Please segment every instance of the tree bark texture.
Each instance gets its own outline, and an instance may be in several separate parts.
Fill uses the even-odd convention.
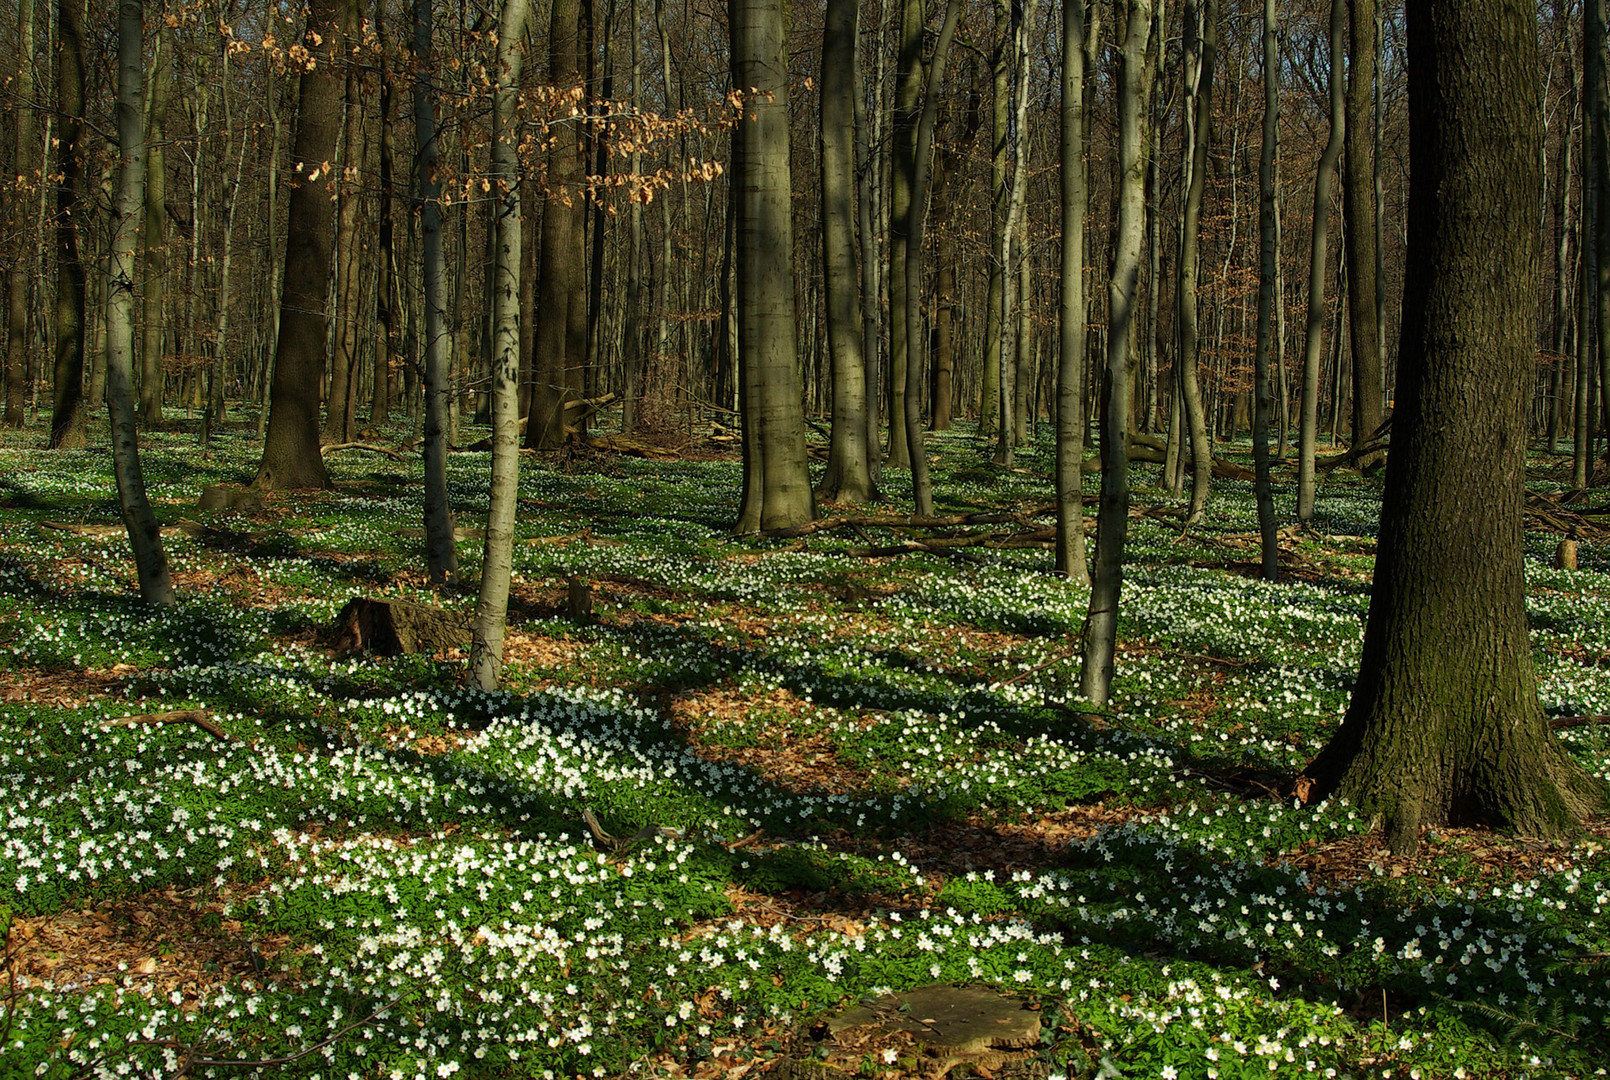
[[[22,428],[25,413],[29,356],[29,294],[32,275],[28,271],[33,260],[25,257],[26,243],[18,242],[8,272],[7,345],[4,396],[4,427]],[[14,131],[14,161],[16,173],[30,183],[38,180],[39,147],[35,112],[31,104],[35,93],[34,66],[34,24],[35,0],[20,0],[17,8],[19,65],[15,91],[23,105],[17,109]],[[10,215],[11,233],[20,240],[30,234],[26,221],[30,208],[21,198],[13,200]]]
[[[583,175],[580,131],[574,119],[551,127],[538,280],[537,309],[542,313],[534,332],[535,383],[531,395],[531,410],[526,432],[526,446],[535,449],[555,449],[566,443],[565,403],[582,395],[582,376],[585,363],[585,335],[572,334],[572,325],[585,325],[585,198],[580,187]],[[554,87],[573,92],[579,110],[582,90],[581,0],[556,0],[551,7],[549,35],[549,80]]]
[[[83,130],[85,57],[84,0],[58,0],[57,149],[55,168],[57,175],[55,233],[57,256],[52,414],[49,444],[51,448],[77,448],[85,445],[84,386],[86,282],[80,251],[78,217],[83,199],[84,171],[80,139]]]
[[[498,31],[492,119],[491,179],[497,198],[494,265],[490,268],[493,315],[491,410],[493,433],[488,519],[469,666],[472,682],[482,690],[496,690],[501,678],[517,499],[519,463],[519,292],[522,236],[517,127],[513,124],[521,75],[523,39],[529,0],[504,0]]]
[[[859,0],[828,0],[824,21],[820,107],[820,170],[821,180],[824,288],[832,379],[832,422],[827,467],[815,494],[824,501],[858,504],[873,500],[877,493],[869,470],[873,444],[868,443],[867,407],[862,309],[854,246],[858,183],[855,175],[854,120],[855,68]]]
[[[292,180],[287,223],[279,330],[263,454],[256,479],[259,487],[284,490],[329,487],[329,480],[319,449],[319,400],[325,365],[334,217],[329,187],[336,182],[333,165],[340,122],[344,67],[336,61],[346,55],[342,23],[345,0],[311,0],[302,44],[309,54],[308,66],[299,77],[297,117],[292,150]]]
[[[926,340],[921,315],[923,262],[922,255],[934,135],[947,58],[959,14],[961,0],[948,0],[944,20],[931,62],[916,131],[905,262],[905,318],[907,329],[907,356],[904,402],[905,439],[911,468],[914,505],[916,514],[930,517],[933,512],[932,490],[924,444],[921,412],[923,367]]]
[[[909,279],[905,269],[910,249],[909,229],[916,172],[916,145],[923,75],[922,46],[925,32],[923,0],[902,0],[893,122],[893,167],[891,171],[889,305],[891,363],[889,394],[890,433],[886,465],[897,468],[911,467],[906,415],[906,386],[913,373],[911,359],[917,343],[909,339],[910,324],[906,314]]]
[[[330,390],[323,433],[325,442],[351,442],[355,437],[355,408],[361,284],[360,254],[365,247],[359,235],[359,213],[363,196],[361,176],[366,154],[363,87],[357,58],[350,53],[363,24],[360,0],[345,0],[343,23],[345,71],[336,232],[336,313],[330,371]]]
[[[440,186],[437,174],[439,147],[435,92],[430,77],[434,58],[432,0],[414,0],[414,102],[416,145],[414,187],[421,228],[423,304],[424,310],[424,384],[425,412],[423,424],[424,504],[428,575],[435,587],[459,584],[453,519],[446,481],[446,457],[450,332],[445,306],[446,287],[442,229]]]
[[[1106,403],[1102,413],[1102,486],[1081,679],[1081,693],[1094,704],[1101,705],[1108,701],[1113,671],[1129,502],[1128,471],[1128,436],[1131,372],[1132,326],[1137,299],[1145,220],[1144,196],[1147,138],[1145,129],[1150,101],[1153,10],[1152,0],[1121,0],[1120,9],[1124,15],[1118,85],[1118,114],[1119,126],[1118,213],[1109,296],[1110,323],[1107,342]]]
[[[1086,75],[1084,60],[1087,43],[1098,29],[1095,18],[1087,13],[1087,0],[1062,0],[1063,23],[1060,130],[1061,193],[1060,316],[1056,403],[1056,488],[1057,522],[1055,571],[1081,583],[1088,581],[1082,493],[1082,465],[1084,438],[1084,349],[1086,328],[1084,272],[1085,222],[1089,199],[1086,154],[1088,143],[1084,98]]]
[[[1255,473],[1255,493],[1259,523],[1262,572],[1265,580],[1276,580],[1279,570],[1279,553],[1270,473],[1269,428],[1272,409],[1270,365],[1276,339],[1277,267],[1279,259],[1275,170],[1279,147],[1280,77],[1276,0],[1263,0],[1263,74],[1265,98],[1259,174],[1260,192],[1260,270],[1254,367],[1253,445]]]
[[[151,66],[151,79],[147,109],[147,154],[143,222],[143,250],[140,257],[141,319],[141,347],[139,365],[139,409],[142,423],[149,428],[162,424],[163,417],[165,324],[164,309],[168,266],[166,224],[166,170],[163,148],[171,85],[170,56],[174,34],[165,26],[159,31]]]
[[[1310,271],[1303,374],[1303,394],[1299,433],[1298,520],[1307,521],[1313,517],[1316,489],[1315,461],[1318,433],[1318,409],[1325,316],[1325,275],[1328,246],[1328,229],[1333,178],[1344,141],[1346,119],[1345,106],[1343,48],[1348,0],[1332,0],[1330,19],[1330,68],[1329,79],[1330,131],[1316,171],[1310,255]]]
[[[1420,828],[1440,824],[1495,827],[1535,837],[1569,834],[1583,815],[1605,805],[1604,791],[1554,741],[1539,705],[1525,610],[1522,520],[1527,409],[1535,347],[1541,171],[1535,8],[1522,0],[1428,0],[1408,6],[1410,149],[1409,253],[1392,449],[1388,466],[1373,590],[1358,681],[1342,727],[1307,769],[1318,797],[1335,793],[1384,818],[1386,844],[1397,852],[1413,851]]]
[[[141,599],[150,604],[168,606],[175,600],[157,520],[147,497],[138,449],[133,384],[136,297],[134,276],[139,236],[142,230],[146,162],[142,0],[119,0],[118,23],[116,124],[119,138],[119,181],[113,206],[114,232],[108,270],[106,316],[107,342],[107,401],[109,406],[113,461],[121,512],[132,547]]]
[[[743,492],[736,533],[794,527],[815,517],[804,437],[803,403],[796,361],[788,112],[788,85],[782,0],[731,0],[729,10],[734,85],[744,94],[741,114],[734,129],[733,197],[735,202],[736,310],[744,452]]]
[[[1357,448],[1377,432],[1385,415],[1378,300],[1376,167],[1374,157],[1373,111],[1376,58],[1376,0],[1349,0],[1349,43],[1345,135],[1345,256],[1347,261],[1349,330],[1352,354],[1352,445]],[[1377,452],[1360,456],[1356,462],[1361,469],[1375,465],[1382,456]]]
[[[1217,48],[1217,3],[1210,0],[1185,5],[1186,38],[1187,128],[1189,135],[1186,190],[1181,227],[1177,298],[1178,314],[1178,376],[1186,430],[1191,447],[1192,480],[1188,522],[1199,522],[1206,509],[1211,487],[1211,446],[1199,384],[1198,253],[1201,208],[1206,181],[1212,130],[1212,87]]]

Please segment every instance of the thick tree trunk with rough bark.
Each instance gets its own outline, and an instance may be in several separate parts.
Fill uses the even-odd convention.
[[[146,494],[138,449],[133,384],[136,303],[134,274],[137,258],[136,249],[142,225],[146,166],[145,113],[143,95],[144,67],[141,0],[120,0],[118,15],[117,86],[116,119],[119,142],[119,180],[113,207],[114,229],[107,281],[106,327],[107,335],[107,400],[109,408],[113,459],[121,512],[133,551],[141,599],[150,604],[168,606],[175,600],[157,520]]]
[[[729,12],[734,87],[744,88],[743,108],[733,132],[734,154],[733,196],[735,203],[736,304],[744,461],[742,501],[735,532],[745,533],[797,526],[815,517],[804,437],[803,403],[796,362],[788,114],[788,87],[782,0],[730,0]]]
[[[1349,332],[1352,356],[1352,446],[1359,447],[1376,432],[1384,417],[1381,343],[1379,338],[1376,173],[1372,125],[1376,60],[1376,0],[1349,0],[1349,43],[1345,135],[1345,255],[1347,262]],[[1380,452],[1359,456],[1357,465],[1365,469],[1379,463]]]
[[[344,70],[334,59],[345,54],[342,30],[343,0],[311,0],[303,43],[314,65],[299,76],[298,105],[292,156],[292,188],[289,201],[279,329],[264,450],[256,480],[259,487],[282,490],[329,487],[329,480],[319,449],[319,398],[325,363],[334,212],[329,190],[337,178],[330,174],[340,122]]]
[[[1330,47],[1329,91],[1330,130],[1316,173],[1311,239],[1308,308],[1305,337],[1302,405],[1299,434],[1298,519],[1307,522],[1313,516],[1316,491],[1315,461],[1318,433],[1318,409],[1325,314],[1325,278],[1332,183],[1345,135],[1345,108],[1343,44],[1346,27],[1346,0],[1332,0],[1329,37]]]
[[[1118,84],[1119,159],[1118,180],[1118,220],[1114,238],[1113,270],[1109,289],[1110,321],[1107,342],[1106,402],[1102,414],[1102,486],[1081,679],[1081,693],[1097,706],[1108,700],[1113,672],[1129,503],[1128,466],[1131,333],[1137,298],[1145,219],[1144,196],[1147,140],[1145,128],[1150,106],[1153,11],[1152,0],[1120,0],[1123,19]]]
[[[1306,771],[1314,782],[1309,798],[1338,794],[1384,819],[1386,844],[1396,852],[1413,851],[1422,826],[1491,826],[1534,837],[1569,834],[1584,815],[1606,806],[1605,793],[1554,740],[1539,704],[1525,609],[1522,519],[1528,395],[1535,347],[1541,178],[1535,8],[1522,0],[1425,0],[1408,6],[1410,145],[1409,247],[1392,452],[1388,464],[1374,584],[1358,681],[1343,726]]]
[[[518,315],[522,235],[518,148],[519,133],[513,124],[521,75],[524,28],[530,0],[504,0],[498,31],[492,117],[491,179],[497,202],[494,265],[490,268],[493,317],[491,409],[493,433],[488,519],[469,665],[471,679],[481,690],[496,690],[501,680],[517,497],[519,464],[518,401],[520,364]]]
[[[445,308],[446,291],[439,180],[437,174],[439,147],[435,92],[429,74],[433,67],[432,0],[414,0],[414,109],[416,145],[414,187],[421,229],[424,324],[424,382],[425,413],[423,425],[424,503],[428,574],[433,586],[456,586],[458,579],[454,524],[446,483],[446,450],[448,419],[449,326]]]
[[[867,402],[861,301],[854,246],[858,186],[854,166],[854,99],[858,0],[829,0],[824,20],[820,109],[821,176],[824,288],[833,387],[832,422],[827,467],[815,494],[823,501],[857,504],[873,500],[877,494],[869,468],[873,447],[867,443]]]
[[[85,446],[84,385],[86,287],[77,223],[83,197],[84,169],[79,140],[83,130],[85,59],[84,0],[58,0],[57,148],[55,167],[58,179],[54,228],[57,258],[52,416],[49,443],[51,448],[76,448]]]

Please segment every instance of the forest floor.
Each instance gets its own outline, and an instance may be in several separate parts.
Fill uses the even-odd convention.
[[[1179,506],[1138,466],[1113,703],[1096,711],[1076,695],[1086,589],[1056,577],[1034,531],[1050,524],[1050,432],[1003,470],[967,430],[930,438],[939,513],[1019,513],[1019,522],[947,529],[839,528],[785,541],[733,537],[739,464],[707,447],[664,461],[593,450],[524,458],[505,693],[468,690],[462,650],[389,658],[334,649],[335,615],[353,597],[401,598],[469,610],[474,595],[425,588],[419,463],[351,449],[330,455],[334,491],[274,494],[254,513],[198,512],[203,486],[249,479],[255,457],[246,418],[199,452],[192,424],[144,437],[145,467],[181,600],[167,612],[138,604],[106,447],[47,454],[33,432],[0,442],[0,922],[5,935],[0,1076],[613,1077],[977,1077],[1603,1076],[1610,1058],[1610,821],[1566,844],[1437,829],[1412,859],[1386,856],[1369,821],[1342,803],[1301,806],[1292,779],[1339,722],[1358,661],[1379,505],[1378,483],[1338,473],[1323,487],[1313,522],[1284,532],[1282,581],[1258,581],[1251,486],[1220,479],[1205,523],[1182,534]],[[1581,523],[1580,570],[1552,570],[1556,532],[1527,531],[1529,602],[1542,700],[1567,746],[1598,776],[1610,774],[1610,731],[1579,718],[1610,714],[1610,543]],[[929,983],[995,988],[1038,1018],[1028,1039],[974,1054],[945,1048],[940,1021],[897,995]],[[477,572],[489,457],[466,451],[448,463],[467,578]],[[1559,526],[1557,464],[1538,458],[1534,526]],[[888,472],[884,513],[910,509],[906,474]],[[593,614],[572,618],[566,596],[572,577],[592,587]],[[827,1019],[861,1001],[877,1023],[840,1030]],[[376,439],[395,448],[409,437],[405,421]],[[1276,508],[1289,522],[1295,495],[1282,485]]]

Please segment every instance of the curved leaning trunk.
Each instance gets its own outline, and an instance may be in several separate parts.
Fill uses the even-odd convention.
[[[118,15],[119,40],[116,117],[119,140],[119,183],[113,207],[115,226],[108,269],[106,313],[107,349],[107,400],[110,416],[113,460],[121,511],[134,554],[141,599],[148,603],[167,607],[175,600],[157,520],[147,497],[138,448],[132,379],[135,347],[135,283],[136,245],[142,227],[146,165],[146,145],[142,86],[144,70],[141,0],[121,0]]]
[[[495,690],[500,683],[510,582],[519,468],[519,294],[522,230],[517,134],[510,130],[522,68],[521,47],[529,0],[505,0],[500,21],[492,120],[492,181],[499,198],[495,235],[496,257],[492,271],[493,321],[491,407],[493,433],[489,507],[482,569],[469,662],[471,678],[481,690]]]

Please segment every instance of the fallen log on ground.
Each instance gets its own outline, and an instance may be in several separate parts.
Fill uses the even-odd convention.
[[[209,712],[202,709],[190,709],[128,716],[105,720],[102,726],[107,728],[143,725],[161,725],[179,723],[187,723],[199,728],[218,740],[226,742],[233,741],[232,737],[221,727],[213,721]]]

